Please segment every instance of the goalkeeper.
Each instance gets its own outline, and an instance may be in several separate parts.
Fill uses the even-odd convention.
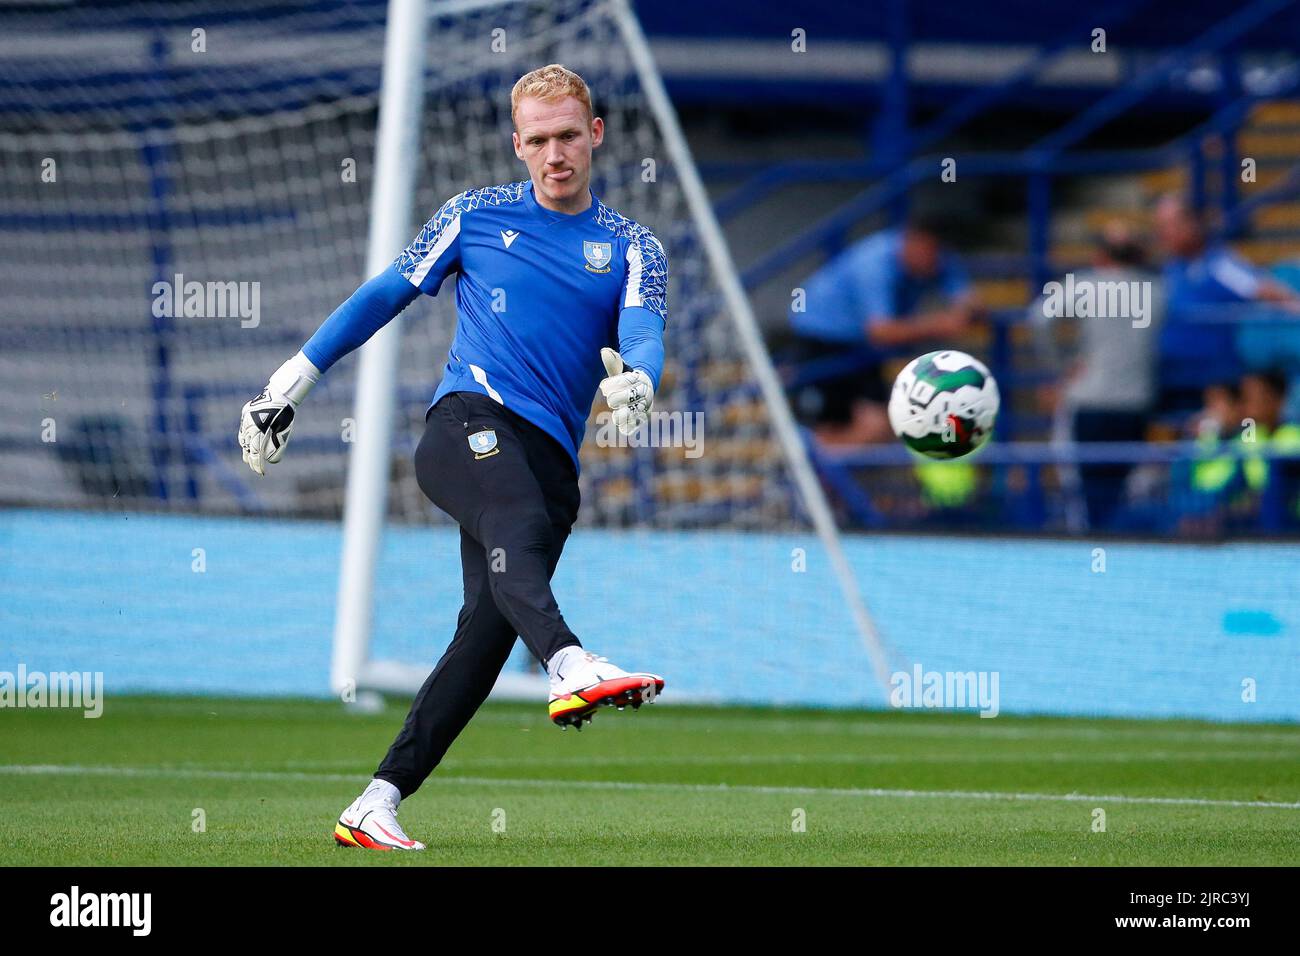
[[[528,181],[468,190],[447,201],[387,270],[365,282],[271,378],[266,388],[242,412],[239,438],[245,462],[260,475],[283,454],[298,406],[323,373],[424,293],[435,296],[446,278],[454,273],[458,320],[445,371],[426,416],[426,428],[414,456],[420,490],[459,523],[464,599],[452,641],[414,699],[405,723],[365,791],[342,815],[334,831],[339,844],[379,849],[423,849],[396,824],[396,805],[420,786],[485,699],[519,636],[549,671],[551,719],[562,727],[588,720],[600,704],[641,705],[664,687],[660,676],[625,671],[584,649],[560,613],[549,583],[579,509],[578,452],[594,392],[599,387],[620,430],[628,434],[646,419],[663,366],[667,265],[663,247],[649,230],[605,206],[590,190],[592,155],[605,133],[582,78],[554,63],[520,77],[511,93],[514,153],[528,166]]]

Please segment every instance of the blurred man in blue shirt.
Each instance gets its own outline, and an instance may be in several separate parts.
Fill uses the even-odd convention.
[[[1158,201],[1154,218],[1156,235],[1167,257],[1164,273],[1168,315],[1160,336],[1161,407],[1172,412],[1198,408],[1205,387],[1238,378],[1243,368],[1237,346],[1237,332],[1243,306],[1252,303],[1282,303],[1294,308],[1299,300],[1281,284],[1265,276],[1227,247],[1209,241],[1202,217],[1181,196],[1170,194]]]
[[[938,224],[917,218],[901,229],[882,231],[862,239],[828,262],[808,280],[802,302],[797,297],[790,311],[790,325],[797,338],[793,348],[801,369],[793,389],[795,406],[804,418],[816,424],[818,438],[829,444],[856,444],[887,439],[890,433],[885,410],[889,386],[882,378],[881,362],[892,350],[923,343],[947,343],[967,330],[975,315],[975,303],[966,274],[956,256],[942,246]]]

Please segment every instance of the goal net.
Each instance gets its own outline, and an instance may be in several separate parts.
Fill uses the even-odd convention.
[[[7,14],[0,134],[0,254],[7,276],[0,326],[0,502],[11,505],[330,521],[342,517],[349,449],[366,422],[354,419],[357,358],[341,360],[302,407],[286,458],[260,481],[242,465],[234,438],[238,408],[366,276],[364,270],[385,26],[385,5],[235,3],[215,20],[207,6],[181,0]],[[609,206],[653,229],[670,257],[668,359],[650,427],[622,440],[594,406],[582,455],[582,510],[554,583],[559,606],[584,643],[628,667],[660,669],[683,699],[879,705],[882,650],[847,580],[835,536],[813,522],[823,504],[792,467],[799,453],[743,334],[746,320],[698,202],[691,203],[689,160],[627,8],[603,1],[429,3],[415,194],[408,209],[412,234],[445,199],[467,188],[522,179],[527,172],[511,151],[509,91],[522,72],[557,61],[585,76],[608,132],[595,160],[593,189]],[[422,298],[403,315],[388,488],[360,686],[399,690],[422,680],[451,636],[461,596],[457,529],[418,492],[410,460],[455,327],[451,280],[437,299]],[[274,563],[275,534],[244,521],[253,552]],[[519,645],[507,673],[519,678],[536,668]]]

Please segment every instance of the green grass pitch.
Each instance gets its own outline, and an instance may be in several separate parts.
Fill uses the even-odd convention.
[[[542,706],[490,704],[482,710],[423,789],[401,806],[407,832],[430,845],[423,854],[376,853],[335,847],[330,834],[338,814],[363,786],[405,716],[404,701],[376,715],[354,715],[329,702],[133,696],[109,699],[99,720],[66,710],[0,710],[0,865],[566,865],[579,858],[595,864],[928,864],[1179,865],[1296,864],[1300,859],[1300,726],[976,717],[962,714],[766,710],[655,705],[636,712],[602,709],[582,733],[552,728]],[[1105,832],[1094,832],[1095,809],[1105,810]],[[202,810],[206,827],[195,833],[195,810]]]

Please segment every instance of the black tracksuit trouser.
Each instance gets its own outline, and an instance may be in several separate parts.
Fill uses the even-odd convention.
[[[562,647],[580,644],[561,615],[549,584],[578,511],[580,498],[575,465],[566,450],[552,436],[485,395],[455,391],[441,398],[426,416],[426,429],[414,456],[417,479],[425,496],[459,523],[464,599],[453,639],[416,696],[402,728],[374,776],[396,785],[404,798],[418,789],[487,697],[519,636],[543,664]]]

